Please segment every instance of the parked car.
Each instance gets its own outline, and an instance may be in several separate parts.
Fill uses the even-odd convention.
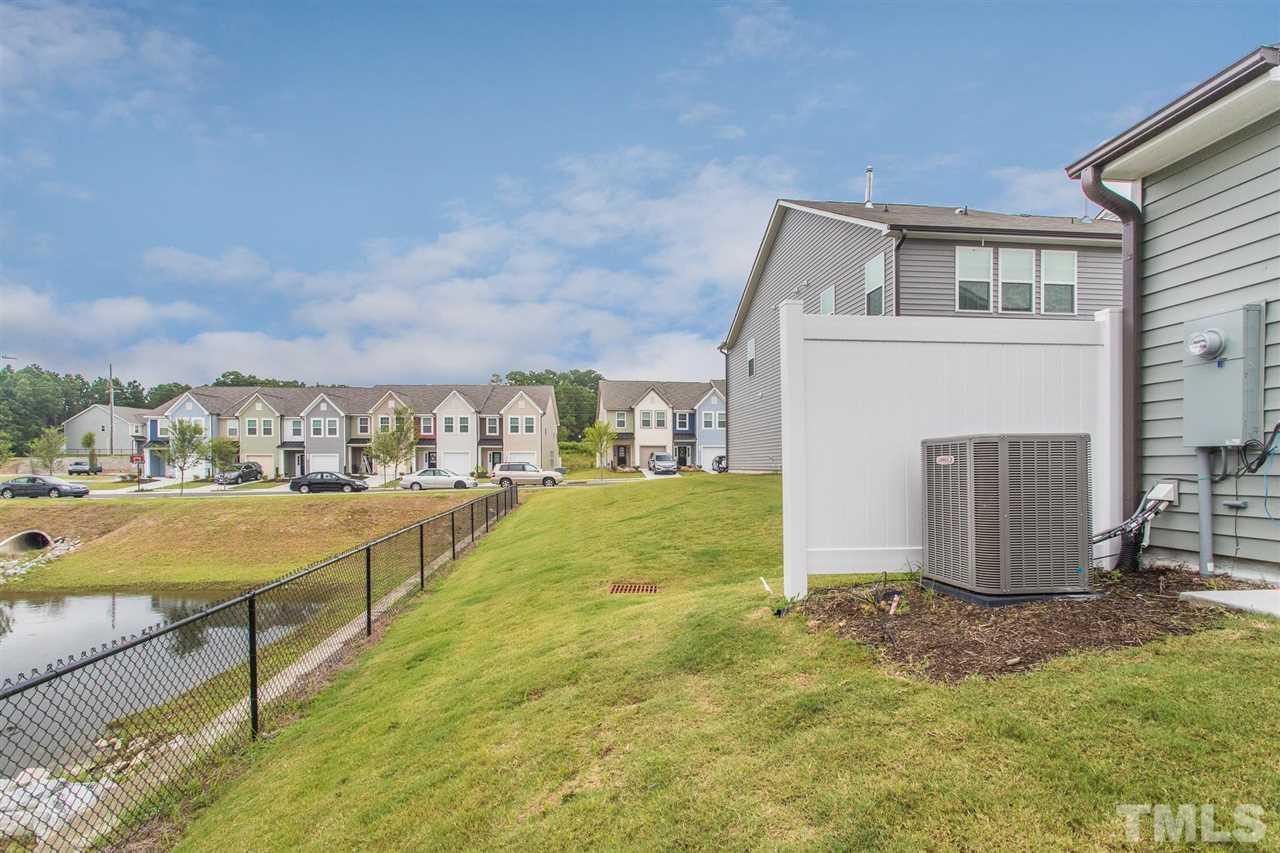
[[[676,461],[672,455],[668,453],[656,453],[649,458],[648,467],[650,471],[656,474],[676,474],[678,471],[678,466]]]
[[[103,470],[102,466],[98,464],[91,465],[88,461],[82,460],[77,460],[69,464],[67,470],[68,475],[86,475],[101,474]]]
[[[83,497],[89,494],[89,488],[83,485],[71,483],[56,477],[42,475],[17,477],[0,484],[0,498],[8,499],[18,497],[48,497],[55,498],[63,496]]]
[[[721,455],[713,458],[712,467],[713,471],[719,473],[723,473],[727,472],[727,456]]]
[[[564,475],[555,470],[543,469],[531,463],[523,462],[504,462],[494,466],[492,477],[500,486],[505,487],[515,484],[522,485],[541,485],[549,487],[558,485],[564,481]]]
[[[221,485],[233,485],[263,479],[263,471],[260,463],[249,461],[251,462],[240,463],[234,467],[215,476],[214,482]]]
[[[437,468],[425,468],[413,473],[405,475],[400,482],[400,488],[414,490],[442,488],[452,488],[457,489],[476,488],[478,484],[474,477],[459,475],[447,469]]]
[[[302,475],[291,480],[289,486],[290,490],[305,493],[325,491],[336,491],[347,492],[366,491],[368,487],[367,483],[331,472],[323,471]]]

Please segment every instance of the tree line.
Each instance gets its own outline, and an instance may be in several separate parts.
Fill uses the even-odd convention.
[[[117,377],[110,383],[105,375],[90,379],[80,374],[61,374],[33,364],[17,369],[7,365],[0,370],[0,438],[6,439],[14,453],[27,456],[33,442],[46,427],[58,427],[67,419],[91,405],[108,403],[108,390],[114,386],[116,405],[144,409],[154,408],[189,389],[190,385],[179,382],[166,382],[147,387],[137,380]],[[572,369],[568,370],[510,371],[504,375],[492,374],[491,383],[514,385],[550,385],[555,389],[561,424],[561,440],[580,441],[586,427],[595,421],[597,384],[603,376],[593,369]],[[263,377],[231,370],[218,375],[210,384],[227,387],[306,387],[307,383],[298,380]]]

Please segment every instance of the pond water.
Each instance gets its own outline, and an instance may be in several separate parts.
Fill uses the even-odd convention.
[[[113,720],[164,703],[223,672],[244,664],[247,659],[246,607],[241,603],[51,682],[0,702],[0,777],[11,775],[24,766],[53,766],[83,754]],[[183,619],[229,597],[224,590],[142,594],[94,594],[72,595],[0,592],[0,684],[62,660],[69,662],[86,650],[132,636],[158,624]],[[258,648],[263,648],[290,634],[322,605],[304,594],[258,601]]]

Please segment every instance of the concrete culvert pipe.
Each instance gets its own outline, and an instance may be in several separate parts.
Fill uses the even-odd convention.
[[[0,555],[15,555],[47,548],[52,544],[52,537],[43,531],[32,529],[12,535],[0,542]]]

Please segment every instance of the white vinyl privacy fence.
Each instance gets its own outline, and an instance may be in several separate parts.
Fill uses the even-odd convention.
[[[922,560],[920,442],[925,438],[976,433],[1083,432],[1091,436],[1094,530],[1111,526],[1124,518],[1120,495],[1120,311],[1099,311],[1092,320],[840,316],[803,314],[799,300],[780,304],[785,595],[792,598],[807,595],[809,575],[910,570]],[[1114,558],[1115,544],[1095,548],[1096,563]]]

